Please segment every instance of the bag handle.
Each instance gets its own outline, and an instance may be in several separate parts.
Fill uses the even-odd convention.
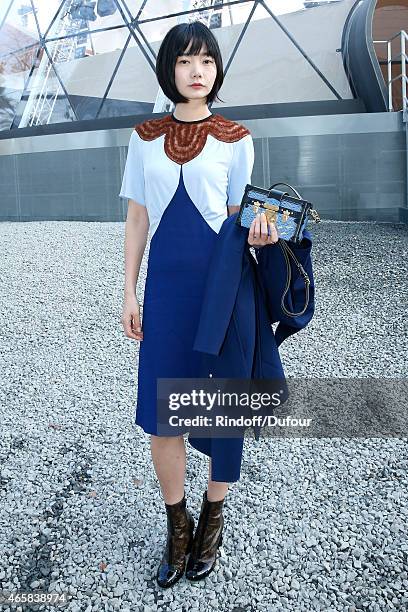
[[[279,238],[278,243],[283,253],[285,259],[287,270],[287,281],[286,286],[281,298],[281,306],[283,311],[289,316],[295,317],[303,314],[306,310],[309,303],[309,293],[310,279],[307,273],[290,248],[283,239]],[[291,281],[291,268],[289,259],[289,255],[292,257],[304,280],[305,284],[305,289],[306,295],[305,300],[305,304],[302,310],[298,312],[291,312],[284,306],[284,299],[289,289]]]
[[[279,238],[278,243],[281,249],[285,259],[287,270],[287,279],[286,286],[281,298],[281,306],[286,315],[293,317],[302,315],[307,309],[309,302],[309,295],[310,279],[307,273],[290,248],[283,239]],[[290,287],[291,281],[291,268],[289,259],[289,255],[292,258],[303,278],[305,283],[305,289],[306,295],[305,300],[305,304],[302,310],[298,312],[291,312],[285,307],[284,300],[286,295]],[[295,188],[289,184],[284,182],[277,182],[269,188],[267,197],[270,197],[270,191],[278,185],[284,185],[292,190],[301,201],[303,198]],[[286,192],[282,192],[282,195],[291,195]]]
[[[270,193],[272,189],[278,185],[284,185],[290,188],[296,195],[299,199],[303,200],[303,198],[295,188],[289,184],[283,182],[279,182],[274,184],[269,188],[267,197],[270,197]],[[316,209],[310,208],[308,212],[312,218],[316,223],[320,222],[320,217]],[[284,195],[291,195],[286,192],[281,192],[281,200],[283,196]]]
[[[268,196],[266,197],[270,197],[270,193],[269,192],[277,185],[284,185],[288,187],[294,191],[294,192],[299,199],[303,199],[301,195],[298,193],[296,189],[289,184],[283,182],[279,182],[274,184],[269,188]],[[284,192],[282,192],[282,195],[291,195]]]

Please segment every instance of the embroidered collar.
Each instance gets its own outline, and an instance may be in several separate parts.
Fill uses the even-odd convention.
[[[203,119],[191,122],[186,122],[176,119],[172,114],[161,118],[147,120],[133,127],[143,140],[151,141],[165,134],[164,149],[167,156],[178,164],[186,163],[199,155],[205,145],[208,134],[221,141],[231,143],[239,140],[250,133],[248,129],[236,122],[226,118],[219,114],[213,114]]]

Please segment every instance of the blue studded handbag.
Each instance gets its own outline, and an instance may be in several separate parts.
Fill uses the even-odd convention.
[[[276,183],[268,189],[262,188],[247,184],[245,188],[238,215],[235,224],[249,229],[258,212],[265,212],[266,218],[275,224],[278,234],[278,244],[282,251],[286,263],[287,277],[286,285],[281,298],[281,308],[287,316],[295,317],[300,316],[306,311],[309,303],[309,297],[310,279],[307,273],[294,254],[286,241],[291,241],[297,244],[303,240],[303,234],[310,217],[317,223],[321,220],[316,210],[312,208],[312,204],[302,198],[298,192],[290,185],[286,183]],[[291,257],[303,278],[305,285],[305,305],[299,312],[293,312],[287,309],[284,303],[285,297],[290,287],[292,273],[290,263]],[[287,193],[274,189],[276,185],[285,185],[294,191],[297,197],[291,196]]]
[[[249,229],[258,212],[260,213],[264,212],[268,220],[275,224],[279,237],[283,240],[289,240],[295,243],[299,243],[303,238],[303,233],[311,217],[316,222],[320,222],[320,217],[309,201],[303,199],[297,191],[290,185],[286,183],[276,183],[268,189],[259,187],[249,184],[246,185],[241,203],[239,212],[236,220],[236,224]],[[276,185],[285,185],[294,191],[296,197],[290,195],[286,192],[275,189]]]

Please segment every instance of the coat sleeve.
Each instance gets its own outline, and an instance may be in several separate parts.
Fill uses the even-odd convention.
[[[119,197],[130,199],[141,205],[146,206],[145,201],[144,176],[142,149],[142,142],[140,137],[136,130],[133,130],[130,139],[128,149],[126,162]]]
[[[258,265],[258,270],[271,323],[279,322],[275,332],[275,338],[278,346],[289,336],[297,332],[308,324],[313,317],[315,306],[315,289],[311,254],[312,244],[312,238],[309,231],[305,229],[303,239],[299,244],[289,241],[285,241],[310,278],[309,293],[309,303],[304,313],[297,316],[289,316],[282,308],[281,299],[287,283],[287,265],[281,247],[277,244],[265,246],[256,250]],[[291,312],[298,312],[304,309],[306,298],[305,281],[294,261],[289,257],[291,269],[291,282],[284,301],[284,306]]]

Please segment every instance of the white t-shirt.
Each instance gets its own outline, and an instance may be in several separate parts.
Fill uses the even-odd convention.
[[[164,134],[152,140],[144,140],[134,128],[130,138],[126,163],[119,197],[131,199],[147,208],[150,226],[150,237],[154,235],[163,214],[177,189],[182,174],[184,185],[189,196],[208,224],[218,233],[223,222],[228,216],[227,205],[236,206],[240,204],[246,184],[251,182],[254,159],[254,149],[252,137],[249,133],[236,142],[224,142],[207,133],[205,145],[197,156],[183,164],[178,164],[167,156],[164,149]]]

